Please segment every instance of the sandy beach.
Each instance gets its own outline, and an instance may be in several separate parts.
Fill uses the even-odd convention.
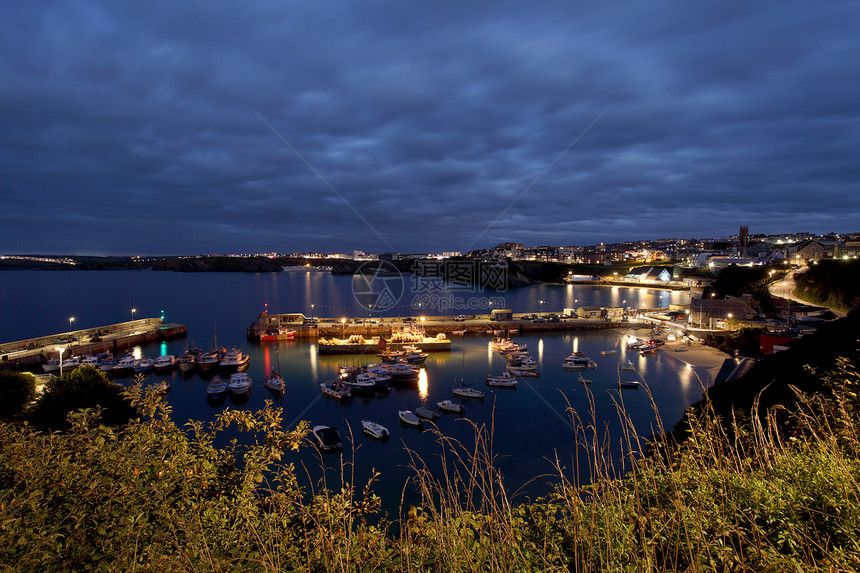
[[[659,349],[663,355],[695,369],[708,385],[712,384],[724,362],[730,355],[714,348],[702,344],[679,341],[668,342]],[[634,329],[617,329],[621,335],[641,338],[643,331]],[[688,348],[684,351],[676,351],[680,348]],[[701,375],[706,373],[707,377]]]

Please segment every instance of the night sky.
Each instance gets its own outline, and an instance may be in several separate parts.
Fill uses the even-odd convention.
[[[0,252],[59,254],[169,254],[319,251],[418,252],[465,251],[511,240],[531,245],[577,245],[672,237],[726,237],[747,224],[751,233],[860,232],[860,4],[854,2],[427,2],[155,1],[136,2],[59,0],[50,2],[3,2],[0,18]]]

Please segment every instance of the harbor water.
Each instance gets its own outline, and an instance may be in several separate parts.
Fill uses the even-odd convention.
[[[190,419],[211,420],[225,408],[260,409],[269,399],[282,408],[285,427],[302,421],[339,427],[345,443],[343,453],[320,456],[310,444],[300,452],[286,454],[313,481],[321,477],[320,460],[326,468],[329,487],[338,483],[341,457],[355,466],[354,484],[362,485],[374,469],[381,474],[375,491],[383,497],[385,509],[396,516],[402,491],[408,501],[417,499],[405,482],[413,476],[408,449],[433,467],[441,450],[432,424],[426,422],[424,431],[399,424],[397,411],[424,406],[435,410],[437,401],[452,398],[451,389],[461,383],[472,384],[486,393],[483,401],[467,400],[465,415],[444,414],[434,424],[441,433],[468,446],[473,443],[473,423],[493,431],[493,452],[507,487],[521,499],[547,494],[558,481],[552,462],[557,459],[570,477],[578,466],[583,481],[587,447],[579,446],[570,420],[572,411],[588,426],[594,426],[617,456],[622,438],[622,411],[643,438],[658,429],[658,418],[670,430],[687,406],[702,397],[703,388],[711,382],[708,372],[685,364],[682,353],[662,352],[647,357],[627,350],[622,331],[606,330],[513,336],[527,347],[539,366],[540,377],[521,379],[516,389],[494,389],[485,384],[486,375],[502,373],[506,360],[491,347],[489,336],[454,337],[451,353],[430,353],[417,383],[392,386],[390,392],[353,397],[349,403],[339,403],[320,394],[319,383],[334,378],[339,366],[372,362],[374,356],[320,356],[315,342],[261,343],[246,340],[246,328],[266,306],[273,313],[295,312],[328,317],[373,315],[353,297],[352,278],[311,271],[257,274],[100,271],[7,271],[0,274],[3,311],[0,315],[0,336],[5,342],[67,330],[72,316],[77,330],[134,318],[159,317],[188,326],[188,338],[159,342],[134,350],[141,355],[181,354],[186,346],[240,348],[251,356],[248,373],[254,381],[249,398],[239,404],[229,397],[220,406],[207,403],[205,392],[207,380],[198,374],[148,374],[148,383],[170,378],[173,388],[166,396],[178,424]],[[547,312],[575,306],[607,306],[654,307],[688,303],[688,294],[663,290],[588,286],[541,285],[492,294],[516,312]],[[588,387],[578,382],[580,372],[562,370],[562,360],[574,351],[581,351],[598,365],[580,373],[593,382]],[[262,386],[266,373],[278,365],[286,382],[286,394],[276,398]],[[373,441],[361,434],[361,419],[370,419],[386,426],[392,435],[386,442]],[[638,376],[648,388],[618,390],[618,380]],[[377,315],[415,315],[409,305],[386,309]],[[628,359],[634,364],[635,372],[619,371]]]

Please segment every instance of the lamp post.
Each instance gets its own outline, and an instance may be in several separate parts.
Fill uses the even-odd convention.
[[[136,308],[132,308],[131,311],[131,316],[132,326],[133,328],[134,319],[134,315],[136,311]]]
[[[62,357],[64,350],[65,349],[61,347],[57,347],[56,349],[59,353],[59,358],[60,378],[62,378],[62,368],[63,362]]]
[[[75,319],[74,317],[69,317],[69,329],[71,333],[72,328],[72,324]]]
[[[341,318],[342,330],[342,339],[345,335],[345,330],[346,318]]]

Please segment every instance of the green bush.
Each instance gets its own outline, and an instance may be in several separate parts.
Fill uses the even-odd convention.
[[[8,418],[21,412],[33,399],[35,395],[35,378],[32,374],[9,371],[0,371],[0,418]]]

